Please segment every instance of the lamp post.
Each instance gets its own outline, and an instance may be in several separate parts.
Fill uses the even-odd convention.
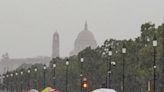
[[[68,72],[69,60],[67,58],[66,63],[66,92],[68,92]]]
[[[9,82],[9,76],[7,72],[6,79],[6,88],[7,92],[9,89],[8,90]]]
[[[113,48],[109,47],[109,54],[108,52],[109,56],[109,60],[108,65],[109,63],[108,68],[108,75],[109,83],[108,88],[111,88],[111,78],[110,80],[111,76],[111,66],[112,54],[112,49]]]
[[[30,89],[30,80],[31,74],[30,76],[31,70],[29,67],[27,71],[28,75],[28,89]]]
[[[35,76],[34,83],[34,88],[37,89],[37,71],[38,71],[37,67],[34,67]]]
[[[156,62],[156,53],[157,41],[156,35],[154,35],[153,42],[154,55],[154,62],[153,66],[154,74],[154,88],[153,86],[154,92],[156,92],[156,67],[157,69]]]
[[[108,80],[107,73],[108,75],[107,71],[108,73],[108,69],[105,74],[105,88],[109,87],[107,86],[108,84]],[[106,52],[105,51],[102,53],[105,59],[106,56]],[[107,66],[108,68],[108,63]]]
[[[43,77],[44,77],[44,81],[43,85],[44,89],[46,85],[46,75],[45,77],[46,73],[45,75],[46,71],[46,67],[47,68],[45,64],[44,64],[43,68],[44,72]]]
[[[54,83],[54,89],[56,85],[56,63],[54,59],[53,61],[53,67],[54,73],[53,77]]]
[[[11,72],[10,76],[11,78],[10,82],[11,81],[10,85],[11,87],[11,92],[13,92],[12,85],[13,79],[12,81],[13,77],[13,74]]]
[[[81,92],[82,92],[82,88],[81,84],[82,86],[83,76],[83,64],[84,60],[83,56],[80,60],[81,68],[81,72],[80,77],[81,79],[80,84],[81,88],[80,86],[81,89]]]
[[[124,92],[125,88],[124,81],[125,83],[125,60],[126,48],[125,44],[123,44],[122,51],[123,57],[123,61],[122,65],[123,63],[123,68],[122,81],[122,92]]]
[[[4,81],[5,79],[5,75],[4,74],[2,75],[3,83],[2,90],[5,91],[5,86],[3,85],[5,85]]]
[[[16,88],[15,86],[15,88],[16,92],[18,92],[18,88],[17,90],[18,83],[16,82],[15,83]],[[16,80],[17,82],[17,78],[18,74],[19,73],[15,72],[15,82]]]
[[[116,62],[112,61],[111,60],[111,76],[110,74],[111,78],[112,79],[112,75],[114,74],[112,66],[113,67],[115,67],[116,66]],[[113,83],[111,79],[110,81],[111,83],[111,89],[112,87],[112,83]]]
[[[21,76],[21,85],[20,83],[21,87],[21,92],[23,92],[23,71],[20,72]]]

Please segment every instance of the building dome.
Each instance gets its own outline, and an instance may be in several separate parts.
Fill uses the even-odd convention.
[[[77,38],[77,40],[92,40],[90,41],[95,40],[95,38],[92,32],[88,30],[84,30],[80,32]]]
[[[71,55],[75,55],[79,53],[81,51],[87,47],[92,47],[90,48],[95,49],[97,47],[97,43],[94,36],[92,32],[88,30],[88,26],[86,21],[85,25],[84,30],[79,33],[76,40],[75,41],[74,45],[74,49],[72,53],[71,54]]]

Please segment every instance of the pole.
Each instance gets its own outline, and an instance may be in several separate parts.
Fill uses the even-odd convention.
[[[68,92],[68,64],[66,67],[66,92]]]
[[[21,85],[20,83],[21,88],[21,92],[23,92],[23,86],[22,88],[23,82],[23,76],[21,74]]]
[[[106,70],[107,68],[106,73],[106,87],[107,89],[109,85],[108,78],[109,80],[108,75],[108,68],[109,66],[108,61],[108,57],[106,63],[107,66]]]
[[[54,66],[54,89],[56,85],[56,68]]]
[[[81,87],[82,83],[82,79],[83,73],[82,74],[83,65],[81,61],[81,75],[80,73],[81,80],[80,84],[81,92],[82,92],[82,85]]]
[[[109,60],[108,65],[109,63],[108,68],[108,80],[109,78],[108,82],[109,80],[108,88],[111,88],[111,57],[110,55]]]
[[[44,89],[46,84],[45,75],[45,68],[44,70]]]
[[[122,74],[123,82],[123,87],[122,91],[124,92],[125,88],[124,83],[124,79],[125,75],[124,72],[125,68],[125,64],[124,53],[123,56],[123,76]]]
[[[30,73],[28,73],[28,91],[30,88],[30,77],[31,77]]]
[[[154,47],[154,68],[153,66],[154,72],[154,92],[156,92],[156,47]]]
[[[35,87],[33,88],[37,89],[37,72],[35,70],[35,76],[34,83]]]

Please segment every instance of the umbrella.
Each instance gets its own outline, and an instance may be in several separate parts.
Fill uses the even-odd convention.
[[[51,89],[50,92],[59,92],[59,91],[55,89]]]
[[[102,89],[97,89],[91,92],[118,92],[113,89],[110,89],[100,88]]]
[[[27,92],[40,92],[36,90],[36,89],[32,89]]]
[[[48,87],[44,89],[40,92],[51,92],[49,91],[53,88],[50,87]]]

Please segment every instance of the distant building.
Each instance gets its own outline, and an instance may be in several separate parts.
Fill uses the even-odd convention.
[[[94,36],[92,32],[88,30],[88,25],[86,21],[84,28],[79,34],[76,40],[75,41],[74,45],[74,49],[70,54],[70,56],[76,55],[81,51],[85,49],[87,47],[92,47],[90,48],[95,49],[97,47],[97,43]]]
[[[18,58],[12,59],[14,58],[10,59],[1,59],[0,64],[0,74],[5,73],[5,72],[14,70],[23,65],[27,65],[25,64],[29,65],[34,64],[44,64],[49,65],[49,64],[51,60],[51,58],[49,57],[37,57],[33,58]]]
[[[53,40],[52,44],[53,42],[52,49],[52,58],[55,58],[61,56],[59,55],[60,49],[59,45],[60,46],[59,40],[59,36],[58,32],[55,32],[53,36]]]

